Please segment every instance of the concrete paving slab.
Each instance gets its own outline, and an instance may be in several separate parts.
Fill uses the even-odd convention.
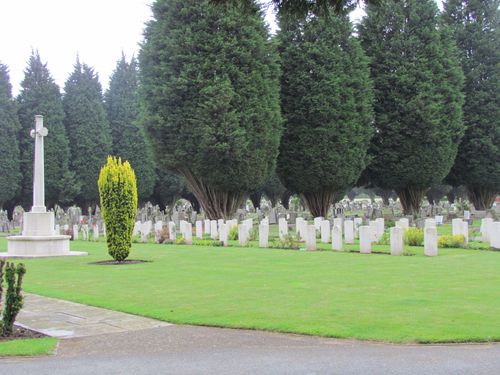
[[[17,318],[16,323],[20,325],[47,335],[62,338],[71,338],[132,331],[160,327],[164,327],[173,325],[169,323],[125,313],[105,309],[46,297],[28,293],[25,293],[25,303]]]

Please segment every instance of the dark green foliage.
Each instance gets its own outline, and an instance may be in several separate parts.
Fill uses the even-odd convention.
[[[443,197],[450,193],[451,189],[452,191],[452,186],[448,185],[439,184],[435,184],[430,187],[430,189],[426,192],[426,196],[428,201],[431,205],[439,203]]]
[[[440,183],[450,170],[457,152],[457,146],[464,132],[461,107],[463,102],[462,88],[463,76],[458,61],[457,52],[446,28],[439,26],[438,9],[433,0],[388,0],[379,6],[369,6],[367,14],[360,27],[361,42],[370,59],[375,91],[375,134],[369,151],[373,159],[367,172],[371,185],[386,189],[393,189],[397,192],[406,214],[417,214],[425,193],[432,184]]]
[[[153,156],[145,136],[143,127],[139,120],[138,81],[137,63],[134,57],[129,64],[123,54],[110,79],[109,88],[105,94],[105,106],[111,131],[113,154],[129,161],[136,174],[139,201],[144,202],[152,195],[156,177]]]
[[[13,331],[13,325],[17,315],[23,306],[22,285],[23,277],[26,272],[24,264],[20,263],[16,266],[12,263],[6,262],[4,270],[5,276],[5,280],[7,287],[5,298],[5,307],[2,312],[2,321],[0,325],[0,334],[3,336],[10,336]],[[3,273],[4,261],[0,261],[0,277]],[[4,281],[0,278],[0,285]]]
[[[19,193],[21,185],[20,160],[20,154],[17,136],[20,126],[16,110],[16,106],[12,96],[12,89],[9,78],[7,66],[0,63],[0,208],[4,208],[5,203],[13,198]]]
[[[138,200],[136,178],[134,171],[128,161],[122,162],[120,158],[109,156],[106,165],[101,168],[97,185],[98,185],[103,220],[106,226],[106,240],[108,248],[108,253],[112,256],[114,260],[120,262],[124,260],[128,257],[131,247],[132,234],[137,210]]]
[[[228,7],[224,12],[207,1],[159,0],[153,4],[153,19],[147,26],[140,55],[142,96],[148,113],[147,129],[153,145],[160,170],[168,169],[177,171],[184,176],[189,187],[200,203],[209,218],[230,217],[251,192],[263,185],[274,168],[281,128],[278,79],[279,69],[277,58],[269,41],[262,16],[255,5],[243,13],[240,9]]]
[[[465,84],[464,123],[466,128],[451,175],[454,186],[465,185],[468,191],[469,198],[478,210],[490,208],[496,195],[500,193],[500,53],[500,0],[448,0],[444,5],[444,13],[443,17],[446,23],[452,30],[460,52],[461,63],[465,76]]]
[[[249,195],[249,199],[250,199],[255,209],[259,208],[260,209],[261,200],[263,195],[262,190],[257,190],[259,191],[254,192]]]
[[[48,206],[69,204],[79,191],[79,186],[76,181],[74,172],[70,171],[70,154],[67,134],[63,123],[64,113],[59,87],[54,81],[47,67],[42,61],[38,52],[33,52],[28,61],[24,79],[21,84],[22,89],[18,97],[18,112],[21,128],[19,135],[20,142],[22,181],[21,204],[28,210],[32,204],[33,171],[34,153],[34,139],[30,136],[30,132],[34,127],[35,115],[44,115],[44,125],[49,131],[48,136],[44,138],[45,200]]]
[[[282,22],[282,30],[279,36],[282,61],[281,96],[283,114],[286,120],[286,125],[280,148],[277,171],[282,182],[289,190],[299,193],[313,215],[326,217],[329,206],[344,193],[347,188],[355,184],[367,163],[366,153],[372,133],[372,88],[369,76],[368,62],[358,42],[352,35],[352,27],[347,17],[334,16],[328,19],[320,19],[313,17],[306,22]]]
[[[111,152],[111,139],[109,126],[102,100],[102,92],[98,77],[92,68],[77,61],[75,68],[65,85],[65,94],[63,101],[65,116],[64,122],[70,143],[71,157],[71,168],[76,174],[78,183],[82,186],[76,200],[80,205],[95,204],[100,200],[96,184],[101,166],[105,163],[107,155]]]
[[[270,200],[273,207],[277,205],[286,189],[281,182],[278,177],[276,173],[273,173],[270,178],[263,187],[262,190],[263,194]]]
[[[156,170],[157,177],[152,198],[151,196],[152,203],[160,205],[160,207],[165,208],[168,206],[172,208],[176,201],[176,200],[180,198],[183,192],[186,191],[186,186],[184,178],[173,172],[168,170],[162,170],[164,171]]]
[[[358,4],[363,2],[359,0],[272,0],[268,1],[265,1],[264,4],[272,4],[277,12],[283,16],[294,19],[299,18],[303,18],[311,13],[327,17],[334,14],[331,13],[342,13],[353,8]],[[249,0],[210,0],[216,4],[233,4],[244,8],[254,3]],[[382,0],[365,0],[364,3],[379,4]]]

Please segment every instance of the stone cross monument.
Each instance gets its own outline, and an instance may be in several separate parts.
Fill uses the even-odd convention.
[[[60,235],[55,232],[55,223],[54,212],[47,212],[45,204],[44,158],[44,137],[48,135],[48,130],[43,125],[43,116],[37,115],[35,118],[35,129],[31,130],[31,136],[35,139],[34,154],[33,187],[33,205],[31,211],[24,213],[22,234],[17,236],[11,236],[7,237],[8,245],[8,250],[6,254],[0,254],[3,257],[39,257],[56,256],[85,255],[88,253],[70,251],[70,246],[69,244],[70,236],[64,235]]]

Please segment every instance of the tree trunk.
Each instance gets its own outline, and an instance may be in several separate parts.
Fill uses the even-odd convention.
[[[260,206],[262,195],[262,193],[260,192],[251,193],[249,197],[255,209],[259,208],[260,210]]]
[[[291,195],[292,195],[290,191],[287,190],[282,194],[281,198],[281,202],[284,208],[288,210],[289,210],[289,203]]]
[[[389,199],[392,193],[392,190],[385,189],[380,192],[380,195],[383,201],[383,205],[387,207],[390,205]]]
[[[313,216],[314,217],[322,217],[327,218],[328,210],[330,206],[334,201],[336,193],[332,191],[322,191],[320,192],[302,193],[301,196],[307,207]]]
[[[455,193],[455,188],[453,188],[447,195],[448,202],[451,204],[453,204],[454,203],[456,198]]]
[[[472,202],[476,210],[486,210],[491,208],[498,192],[482,186],[478,186],[466,185],[469,200]]]
[[[405,215],[418,215],[420,210],[421,204],[427,190],[427,188],[420,188],[410,186],[403,189],[395,190],[400,200]]]
[[[231,219],[237,210],[245,201],[248,195],[246,192],[233,192],[220,190],[211,186],[204,184],[202,180],[196,177],[187,169],[180,169],[179,171],[186,179],[186,181],[190,189],[200,204],[208,218],[212,220],[223,219]]]

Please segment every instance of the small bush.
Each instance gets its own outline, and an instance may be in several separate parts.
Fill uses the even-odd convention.
[[[176,239],[175,242],[176,245],[182,245],[186,244],[185,239],[181,237],[180,237]]]
[[[289,233],[284,236],[282,240],[278,238],[278,239],[273,240],[273,241],[270,245],[271,248],[286,249],[299,249],[300,247],[300,239],[298,235],[293,233]]]
[[[388,232],[384,232],[383,234],[377,243],[379,245],[390,245],[390,236]]]
[[[102,167],[99,175],[98,184],[102,214],[106,228],[107,233],[106,237],[108,252],[116,261],[123,261],[128,257],[131,247],[133,229],[137,210],[138,199],[135,173],[134,172],[128,161],[122,162],[120,158],[113,157],[109,156],[106,165]]]
[[[229,232],[228,237],[229,240],[238,240],[238,226],[236,225],[232,225]]]
[[[419,228],[407,228],[409,229],[405,230],[404,237],[404,242],[406,245],[413,246],[423,246],[424,240],[424,230]]]
[[[3,288],[2,289],[4,271],[5,269],[5,280],[7,284],[7,288],[5,298],[5,307],[2,312],[2,320],[0,323],[0,335],[5,336],[10,336],[13,331],[13,327],[16,317],[23,306],[22,285],[23,277],[26,272],[26,269],[23,263],[19,263],[16,267],[13,263],[5,262],[4,260],[0,260],[0,303],[2,302],[2,298]]]
[[[465,239],[464,235],[443,235],[445,236],[440,236],[438,239],[438,247],[441,248],[459,248],[464,247]]]
[[[252,228],[249,233],[249,241],[253,241],[257,240],[258,236],[258,232],[257,228]]]
[[[202,246],[207,246],[220,247],[224,245],[222,241],[213,240],[209,239],[205,239],[203,240],[197,240],[193,241],[193,245]]]

